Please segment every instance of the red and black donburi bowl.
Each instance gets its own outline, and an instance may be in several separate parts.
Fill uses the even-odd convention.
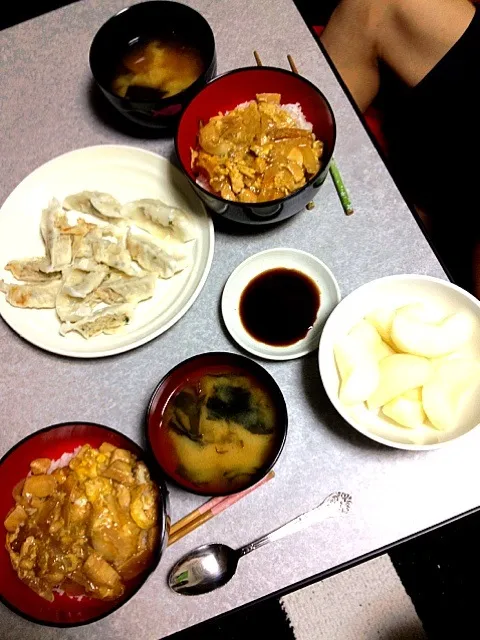
[[[244,224],[259,225],[275,223],[290,217],[302,210],[315,196],[326,178],[333,153],[336,136],[336,126],[333,112],[326,98],[318,88],[305,78],[286,70],[273,67],[246,67],[229,72],[210,81],[191,101],[185,109],[180,120],[175,140],[176,152],[183,170],[196,192],[211,210],[225,218]],[[196,182],[197,177],[191,168],[191,150],[196,148],[200,122],[206,123],[212,117],[233,109],[241,103],[255,99],[256,93],[281,93],[281,104],[299,103],[307,121],[312,124],[315,136],[324,143],[321,169],[303,187],[286,197],[272,201],[257,203],[232,202],[206,190]]]
[[[21,441],[8,451],[0,461],[0,535],[3,541],[0,546],[0,600],[13,611],[31,621],[41,624],[60,627],[74,627],[94,622],[105,617],[119,608],[138,591],[158,565],[168,538],[168,495],[164,482],[153,471],[144,451],[134,442],[122,433],[105,426],[84,422],[76,422],[53,425],[35,432]],[[52,603],[42,598],[21,581],[12,567],[4,542],[6,533],[3,524],[5,517],[14,504],[12,490],[17,483],[27,475],[30,470],[30,461],[40,457],[47,457],[53,460],[59,459],[64,453],[71,453],[76,448],[88,443],[97,449],[104,441],[128,450],[147,464],[152,478],[159,488],[158,518],[159,538],[151,562],[139,576],[127,582],[124,596],[114,600],[102,600],[86,597],[79,599],[71,598],[64,594],[56,593]]]

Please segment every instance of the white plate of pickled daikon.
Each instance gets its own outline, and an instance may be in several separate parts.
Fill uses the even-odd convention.
[[[359,432],[380,443],[402,449],[418,450],[438,448],[466,434],[480,424],[480,302],[468,292],[449,282],[423,275],[399,275],[386,277],[367,283],[347,296],[334,310],[327,321],[320,340],[319,363],[321,378],[329,399],[343,418]]]
[[[207,278],[212,261],[214,248],[213,224],[203,205],[179,170],[165,158],[143,149],[121,145],[102,145],[75,150],[51,160],[28,175],[8,197],[0,210],[0,314],[13,330],[31,343],[51,352],[72,357],[89,358],[113,355],[138,347],[165,332],[185,314],[199,294]]]

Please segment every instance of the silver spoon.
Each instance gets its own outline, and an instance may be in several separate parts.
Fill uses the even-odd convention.
[[[239,549],[235,550],[226,545],[220,544],[212,544],[200,546],[184,556],[177,562],[171,570],[168,577],[168,583],[171,589],[183,595],[197,595],[207,593],[225,585],[234,575],[240,558],[266,544],[283,538],[314,524],[320,523],[328,518],[349,512],[352,499],[348,493],[336,492],[328,496],[320,505],[308,512],[292,520],[274,531]]]

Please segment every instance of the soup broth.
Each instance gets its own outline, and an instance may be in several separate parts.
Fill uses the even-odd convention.
[[[207,493],[229,493],[242,489],[271,464],[278,444],[277,415],[273,401],[268,392],[256,380],[241,372],[223,372],[213,374],[209,372],[189,380],[175,392],[165,408],[160,436],[165,454],[163,462],[166,471],[173,477],[180,477],[195,489]]]
[[[122,58],[112,83],[112,90],[117,96],[141,100],[156,100],[173,96],[185,90],[198,79],[205,69],[205,65],[199,50],[178,40],[172,39],[151,39],[137,42],[129,47]]]

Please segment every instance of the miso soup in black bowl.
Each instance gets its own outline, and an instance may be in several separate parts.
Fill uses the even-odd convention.
[[[185,106],[216,72],[215,43],[213,33],[206,20],[196,11],[185,5],[169,1],[153,0],[128,7],[110,18],[97,32],[90,49],[90,65],[93,76],[106,98],[126,117],[138,124],[156,129],[175,126]]]

